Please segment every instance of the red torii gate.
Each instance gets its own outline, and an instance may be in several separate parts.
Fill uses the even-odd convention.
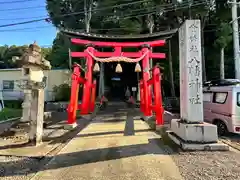
[[[163,112],[162,101],[160,75],[160,70],[157,66],[150,70],[149,65],[149,59],[154,58],[165,59],[165,53],[154,53],[150,50],[152,46],[153,47],[162,46],[165,44],[165,40],[158,40],[147,42],[108,42],[92,41],[74,38],[71,39],[73,44],[84,45],[88,45],[84,52],[70,52],[72,57],[86,58],[86,67],[85,78],[81,78],[80,73],[81,69],[79,65],[75,65],[72,77],[71,97],[70,102],[68,109],[68,124],[72,125],[76,124],[76,113],[77,109],[81,109],[81,114],[84,115],[88,114],[94,111],[95,98],[96,94],[96,81],[93,82],[92,77],[93,62],[94,58],[110,58],[117,57],[138,58],[142,57],[143,78],[140,82],[140,92],[141,96],[140,100],[141,104],[140,110],[144,113],[144,116],[152,116],[152,110],[156,111],[156,125],[163,125]],[[100,52],[95,49],[94,50],[94,46],[109,47],[114,47],[114,52]],[[122,48],[126,47],[141,47],[142,49],[138,52],[122,52]],[[84,86],[83,87],[83,92],[82,101],[81,105],[78,105],[78,97],[79,85],[81,82]],[[154,87],[154,105],[152,105],[151,85],[155,86]],[[137,60],[131,59],[131,62],[137,62],[141,60]],[[150,71],[152,71],[152,79],[150,79]]]

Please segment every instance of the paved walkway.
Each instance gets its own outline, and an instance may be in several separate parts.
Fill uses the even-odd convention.
[[[176,166],[170,156],[161,149],[158,144],[160,136],[149,130],[148,125],[139,119],[134,119],[134,114],[133,110],[122,109],[115,107],[111,107],[110,113],[100,114],[97,119],[93,121],[90,125],[79,133],[45,168],[44,170],[36,174],[33,180],[116,180],[180,180],[182,179]]]

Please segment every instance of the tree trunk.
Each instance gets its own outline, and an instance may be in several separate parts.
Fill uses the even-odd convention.
[[[176,97],[175,90],[174,79],[173,72],[172,59],[171,44],[171,39],[169,39],[168,45],[169,45],[168,49],[169,47],[169,51],[168,55],[169,54],[168,58],[169,64],[169,72],[170,76],[171,90],[172,97]]]
[[[152,34],[153,32],[154,27],[155,23],[154,25],[154,20],[152,15],[148,15],[147,20],[147,27],[148,25],[149,33]],[[150,69],[154,68],[153,67],[153,62],[151,57],[149,60]],[[150,50],[152,51],[152,47]]]
[[[89,5],[89,9],[88,6],[88,0],[84,0],[84,7],[85,21],[85,27],[86,33],[89,33],[90,31],[90,25],[92,14],[92,10],[93,0],[90,0]]]
[[[220,66],[220,79],[224,79],[225,78],[224,69],[224,48],[221,48],[221,53]]]
[[[188,19],[191,20],[192,18],[191,5],[192,7],[192,0],[189,0],[188,3],[189,3],[188,10],[188,17],[189,15]]]

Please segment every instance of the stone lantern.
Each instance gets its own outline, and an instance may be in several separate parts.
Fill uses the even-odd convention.
[[[22,79],[18,85],[23,89],[24,93],[24,101],[22,105],[23,109],[23,113],[22,122],[30,122],[29,141],[34,143],[36,145],[40,144],[42,141],[43,126],[44,112],[44,89],[46,85],[46,78],[44,74],[43,70],[48,70],[52,68],[49,62],[43,58],[41,53],[41,49],[35,41],[33,45],[32,43],[25,51],[22,57],[18,61],[22,68]]]

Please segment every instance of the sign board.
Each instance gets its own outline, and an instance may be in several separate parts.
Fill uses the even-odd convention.
[[[132,91],[137,91],[137,88],[136,87],[132,87]]]

